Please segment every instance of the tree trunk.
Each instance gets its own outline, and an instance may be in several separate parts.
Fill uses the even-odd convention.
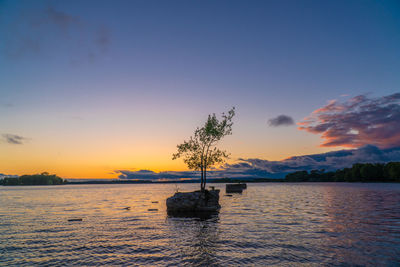
[[[203,166],[201,166],[201,191],[205,190],[203,188],[204,175]]]
[[[204,160],[203,175],[203,180],[202,187],[202,191],[204,191],[206,187],[206,179],[207,163],[207,159]]]
[[[204,169],[204,178],[203,179],[204,181],[203,184],[204,182],[203,187],[205,190],[206,186],[206,166]]]

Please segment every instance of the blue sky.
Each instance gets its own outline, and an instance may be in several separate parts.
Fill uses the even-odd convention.
[[[355,96],[367,94],[374,98],[399,93],[400,77],[400,3],[395,1],[41,1],[0,1],[0,133],[19,135],[28,141],[18,146],[3,141],[0,146],[7,154],[1,158],[0,173],[20,173],[48,170],[72,177],[105,177],[117,169],[185,170],[183,164],[170,161],[174,146],[185,138],[212,112],[220,113],[235,105],[238,111],[233,135],[222,144],[232,152],[232,158],[260,158],[268,160],[279,160],[295,155],[318,153],[341,149],[343,147],[320,148],[320,136],[299,130],[294,126],[272,128],[268,126],[268,120],[282,114],[288,115],[298,122],[334,98],[343,101]],[[31,164],[18,163],[21,157]]]

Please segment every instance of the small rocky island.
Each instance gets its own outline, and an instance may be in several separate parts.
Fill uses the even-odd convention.
[[[166,200],[167,210],[169,214],[182,213],[212,212],[216,212],[220,209],[219,200],[219,194],[220,190],[202,190],[191,192],[177,192],[171,197]]]
[[[206,190],[207,174],[207,169],[216,164],[222,164],[229,154],[225,151],[217,148],[217,143],[225,136],[232,134],[232,119],[236,113],[234,107],[226,114],[222,112],[222,120],[217,119],[215,114],[209,115],[203,127],[196,129],[193,136],[188,140],[177,146],[178,151],[173,155],[173,159],[182,158],[189,168],[196,171],[200,171],[201,179],[200,190],[192,192],[178,192],[166,200],[167,210],[170,215],[181,213],[216,212],[220,209],[219,200],[219,191],[211,187],[211,190]]]

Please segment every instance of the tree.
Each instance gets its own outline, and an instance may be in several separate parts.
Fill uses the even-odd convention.
[[[395,181],[400,182],[400,162],[390,162],[386,164],[384,168],[385,175],[389,181]]]
[[[285,180],[289,182],[304,182],[308,181],[309,175],[307,171],[295,171],[297,172],[290,173],[285,176]]]
[[[361,176],[361,167],[364,165],[360,163],[355,163],[357,164],[353,164],[351,169],[350,180],[349,178],[348,182],[355,182],[360,180]]]
[[[188,168],[194,170],[201,172],[201,191],[205,190],[207,174],[207,169],[216,164],[222,164],[229,155],[226,151],[218,149],[216,146],[223,137],[232,134],[232,126],[233,124],[232,119],[235,114],[235,109],[234,107],[226,113],[228,114],[222,113],[222,119],[218,120],[215,114],[209,115],[207,120],[203,127],[195,129],[194,136],[190,136],[189,140],[185,141],[181,144],[177,145],[178,152],[173,155],[172,159],[174,160],[183,157],[183,161],[187,164]]]
[[[383,180],[384,177],[383,172],[383,165],[381,164],[377,164],[365,163],[365,165],[364,163],[360,169],[361,179],[364,182],[374,181]]]
[[[63,179],[55,175],[50,175],[49,173],[45,172],[44,173],[31,175],[23,175],[17,178],[4,178],[3,183],[3,185],[59,185],[65,183]]]

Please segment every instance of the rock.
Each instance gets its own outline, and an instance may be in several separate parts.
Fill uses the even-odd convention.
[[[205,191],[184,192],[180,192],[176,193],[171,197],[166,200],[167,210],[169,213],[196,212],[214,212],[219,210],[221,206],[219,204],[219,190],[203,190]]]
[[[80,218],[71,218],[73,219],[68,219],[69,222],[77,221],[81,221],[84,219]]]
[[[160,203],[157,201],[153,201],[150,203]]]
[[[242,193],[243,189],[243,186],[240,184],[226,184],[226,193]]]
[[[158,211],[158,209],[148,209],[148,211]]]

